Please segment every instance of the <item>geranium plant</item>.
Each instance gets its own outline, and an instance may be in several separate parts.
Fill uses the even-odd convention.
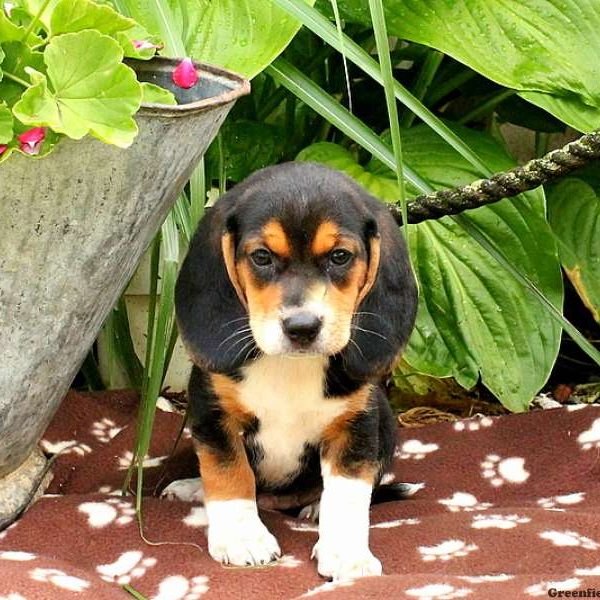
[[[89,134],[105,142],[122,147],[130,146],[137,133],[137,126],[133,116],[144,102],[172,104],[176,102],[172,93],[152,84],[138,81],[134,70],[124,62],[124,58],[151,59],[160,47],[160,43],[135,21],[118,13],[110,6],[89,0],[15,0],[0,7],[0,161],[6,160],[11,153],[16,151],[31,156],[45,156],[61,136],[79,139]]]

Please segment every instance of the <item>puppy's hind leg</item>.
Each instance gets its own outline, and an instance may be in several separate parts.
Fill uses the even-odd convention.
[[[164,488],[161,494],[161,497],[171,500],[180,500],[186,502],[190,502],[204,504],[204,488],[202,479],[199,477],[178,480],[174,481]]]

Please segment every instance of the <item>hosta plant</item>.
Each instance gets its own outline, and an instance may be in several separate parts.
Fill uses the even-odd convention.
[[[122,147],[129,147],[138,132],[134,117],[142,102],[176,103],[173,94],[152,84],[138,81],[134,70],[123,61],[127,58],[150,59],[159,47],[158,41],[133,20],[116,12],[111,6],[89,0],[15,0],[5,3],[0,11],[0,161],[6,160],[12,152],[18,152],[31,156],[43,156],[50,152],[61,135],[77,140],[89,134],[105,142]]]

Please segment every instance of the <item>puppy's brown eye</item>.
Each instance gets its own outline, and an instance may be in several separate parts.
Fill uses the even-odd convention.
[[[258,249],[250,254],[250,258],[256,266],[263,267],[271,265],[273,263],[273,259],[271,254],[268,250],[262,249]]]
[[[341,266],[345,265],[352,259],[353,255],[352,253],[346,250],[342,249],[338,249],[331,252],[330,256],[330,260],[333,264],[337,266]]]

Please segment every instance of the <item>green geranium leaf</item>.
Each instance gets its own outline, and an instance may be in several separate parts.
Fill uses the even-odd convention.
[[[261,71],[283,51],[300,28],[300,23],[275,5],[274,0],[199,0],[181,3],[180,0],[164,0],[169,6],[174,17],[173,30],[188,32],[185,42],[187,53],[196,60],[222,66],[251,78]],[[155,35],[160,35],[161,29],[148,0],[129,0],[128,8],[132,17]],[[308,4],[313,5],[315,0],[305,0]],[[185,14],[181,9],[185,5]]]
[[[46,30],[50,30],[50,23],[53,10],[60,0],[49,0],[49,2],[44,10],[39,17],[39,22],[43,25]],[[46,0],[23,0],[23,4],[27,10],[31,15],[38,15]]]
[[[151,35],[146,29],[141,26],[136,24],[135,26],[125,31],[119,31],[113,37],[118,41],[122,48],[126,57],[144,60],[150,60],[156,53],[158,48],[161,47],[160,39],[156,36]]]
[[[12,41],[21,41],[25,37],[26,29],[13,23],[7,16],[4,11],[0,9],[0,40],[2,43]],[[41,42],[41,38],[31,32],[28,37],[27,42],[30,44],[37,44]]]
[[[585,305],[589,308],[595,320],[600,324],[600,199],[592,187],[583,181],[576,179],[567,179],[556,186],[549,195],[548,207],[550,224],[559,241],[559,248],[562,265]]]
[[[41,72],[45,72],[45,66],[42,52],[37,51],[33,51],[25,44],[21,42],[14,42],[3,43],[2,47],[5,53],[5,58],[2,64],[2,68],[6,71],[22,79],[27,79],[26,67],[30,67]]]
[[[2,46],[0,46],[0,82],[2,81],[3,77],[2,65],[4,61],[5,57],[5,54],[3,50]]]
[[[12,140],[14,135],[13,128],[13,117],[9,107],[4,104],[0,103],[0,144],[8,144]]]
[[[336,144],[328,142],[320,142],[307,147],[298,154],[296,160],[311,161],[325,163],[332,167],[345,172],[356,180],[374,195],[385,201],[395,202],[400,198],[395,176],[394,178],[373,172],[357,163],[353,154],[345,148]]]
[[[545,383],[558,353],[561,329],[534,297],[509,276],[503,276],[494,259],[448,217],[408,227],[412,258],[421,288],[417,324],[404,356],[408,364],[418,372],[438,377],[453,377],[465,387],[472,387],[479,379],[512,411],[525,410],[533,397]],[[557,307],[562,304],[562,285],[555,241],[544,216],[544,195],[540,190],[468,212],[468,216],[514,264],[518,266]],[[403,150],[405,161],[436,188],[452,187],[470,182],[478,178],[476,170],[431,130],[424,126],[417,126],[403,133]],[[494,171],[502,171],[514,166],[514,162],[496,142],[487,135],[460,127],[459,134]],[[372,173],[390,177],[390,185],[394,185],[391,172],[375,160],[366,167]],[[410,195],[415,196],[417,191],[409,188]],[[370,190],[376,194],[377,186]]]
[[[142,92],[142,103],[147,104],[152,103],[157,104],[176,105],[177,101],[173,93],[166,89],[151,83],[145,82],[141,82]]]
[[[587,131],[600,127],[600,35],[600,9],[598,0],[559,1],[555,0],[531,0],[527,2],[505,2],[486,0],[385,0],[385,8],[389,34],[438,49],[501,85],[523,92],[523,97],[549,111],[581,131]],[[337,0],[345,20],[371,25],[367,0]]]
[[[118,43],[111,38],[92,30],[66,34],[51,39],[43,56],[47,67],[47,78],[40,73],[32,72],[32,85],[13,108],[14,113],[23,123],[50,127],[55,131],[78,140],[89,133],[103,141],[122,147],[130,146],[137,133],[137,126],[133,118],[141,103],[142,91],[133,70],[121,63],[123,52]]]
[[[123,16],[107,5],[100,5],[90,0],[58,0],[51,14],[50,23],[50,32],[52,36],[64,33],[76,32],[88,29],[93,29],[105,34],[110,35],[132,28],[135,24],[133,20]]]

